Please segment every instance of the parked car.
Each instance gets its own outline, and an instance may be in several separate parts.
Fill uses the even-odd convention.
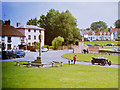
[[[117,46],[120,46],[120,44],[117,44]]]
[[[87,46],[92,46],[92,44],[87,44]]]
[[[20,58],[25,56],[25,52],[21,50],[20,50],[16,52],[16,57]]]
[[[43,52],[47,52],[49,50],[46,48],[42,48],[41,51]]]
[[[110,43],[112,44],[108,44],[105,46],[114,46],[114,44]]]
[[[106,64],[111,65],[111,61],[107,61],[109,60],[103,57],[92,57],[93,61],[92,59],[91,62],[92,64],[97,63],[98,63],[99,66],[100,64],[104,66]]]
[[[99,44],[95,44],[94,46],[101,46]]]
[[[9,59],[14,58],[15,59],[16,58],[16,54],[11,50],[6,50],[8,51],[2,51],[2,59]]]

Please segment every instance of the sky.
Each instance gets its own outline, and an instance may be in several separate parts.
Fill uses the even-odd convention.
[[[16,27],[16,23],[19,22],[22,24],[20,25],[25,25],[26,23],[29,19],[37,17],[38,20],[42,14],[46,15],[49,10],[52,9],[59,10],[60,12],[64,11],[69,10],[73,16],[77,19],[77,22],[78,28],[82,29],[89,28],[90,26],[93,22],[102,21],[106,22],[109,28],[110,26],[114,27],[114,23],[118,18],[118,2],[2,2],[2,19],[5,20],[11,20],[11,25]]]

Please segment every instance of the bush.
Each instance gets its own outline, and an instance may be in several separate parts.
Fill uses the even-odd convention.
[[[42,48],[48,48],[49,46],[50,45],[46,45],[42,46]]]
[[[37,49],[39,49],[39,47],[40,43],[38,42],[36,42]]]
[[[57,49],[59,45],[60,47],[62,44],[63,41],[64,43],[64,38],[60,36],[59,36],[55,38],[54,39],[52,42],[52,46],[54,46],[54,49]]]
[[[120,37],[115,39],[116,41],[120,41]]]
[[[54,49],[54,46],[49,46],[49,49]]]

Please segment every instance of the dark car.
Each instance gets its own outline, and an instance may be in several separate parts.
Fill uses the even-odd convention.
[[[120,46],[120,44],[117,44],[117,46]]]
[[[114,46],[114,44],[108,44],[105,46]]]
[[[2,59],[7,59],[16,58],[16,53],[15,55],[13,51],[2,51]]]
[[[25,56],[25,52],[23,51],[17,51],[16,53],[16,57],[20,58]]]
[[[103,57],[92,57],[93,61],[92,59],[91,62],[92,64],[97,63],[98,63],[99,66],[100,64],[104,66],[106,64],[111,65],[111,61],[107,61],[109,60]]]
[[[93,46],[91,44],[87,44],[87,46]]]
[[[99,44],[95,44],[94,46],[101,46]]]

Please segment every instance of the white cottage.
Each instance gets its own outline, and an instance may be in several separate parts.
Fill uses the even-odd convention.
[[[45,29],[37,27],[38,26],[28,25],[24,25],[22,26],[18,26],[17,29],[18,30],[23,34],[27,37],[26,38],[25,43],[29,46],[34,46],[36,42],[39,42],[40,32],[41,30],[41,46],[44,46],[44,36],[45,38],[44,33]]]
[[[114,36],[113,32],[99,31],[83,31],[85,32],[81,31],[80,33],[82,37],[83,36],[86,42],[87,40],[90,41],[101,41],[114,40]]]
[[[8,20],[9,24],[3,25],[2,26],[2,31],[0,35],[2,35],[0,37],[2,45],[2,47],[4,50],[13,49],[13,47],[16,47],[23,43],[24,43],[24,41],[25,35],[24,35],[15,28],[12,26],[10,24],[10,20],[9,22]]]

